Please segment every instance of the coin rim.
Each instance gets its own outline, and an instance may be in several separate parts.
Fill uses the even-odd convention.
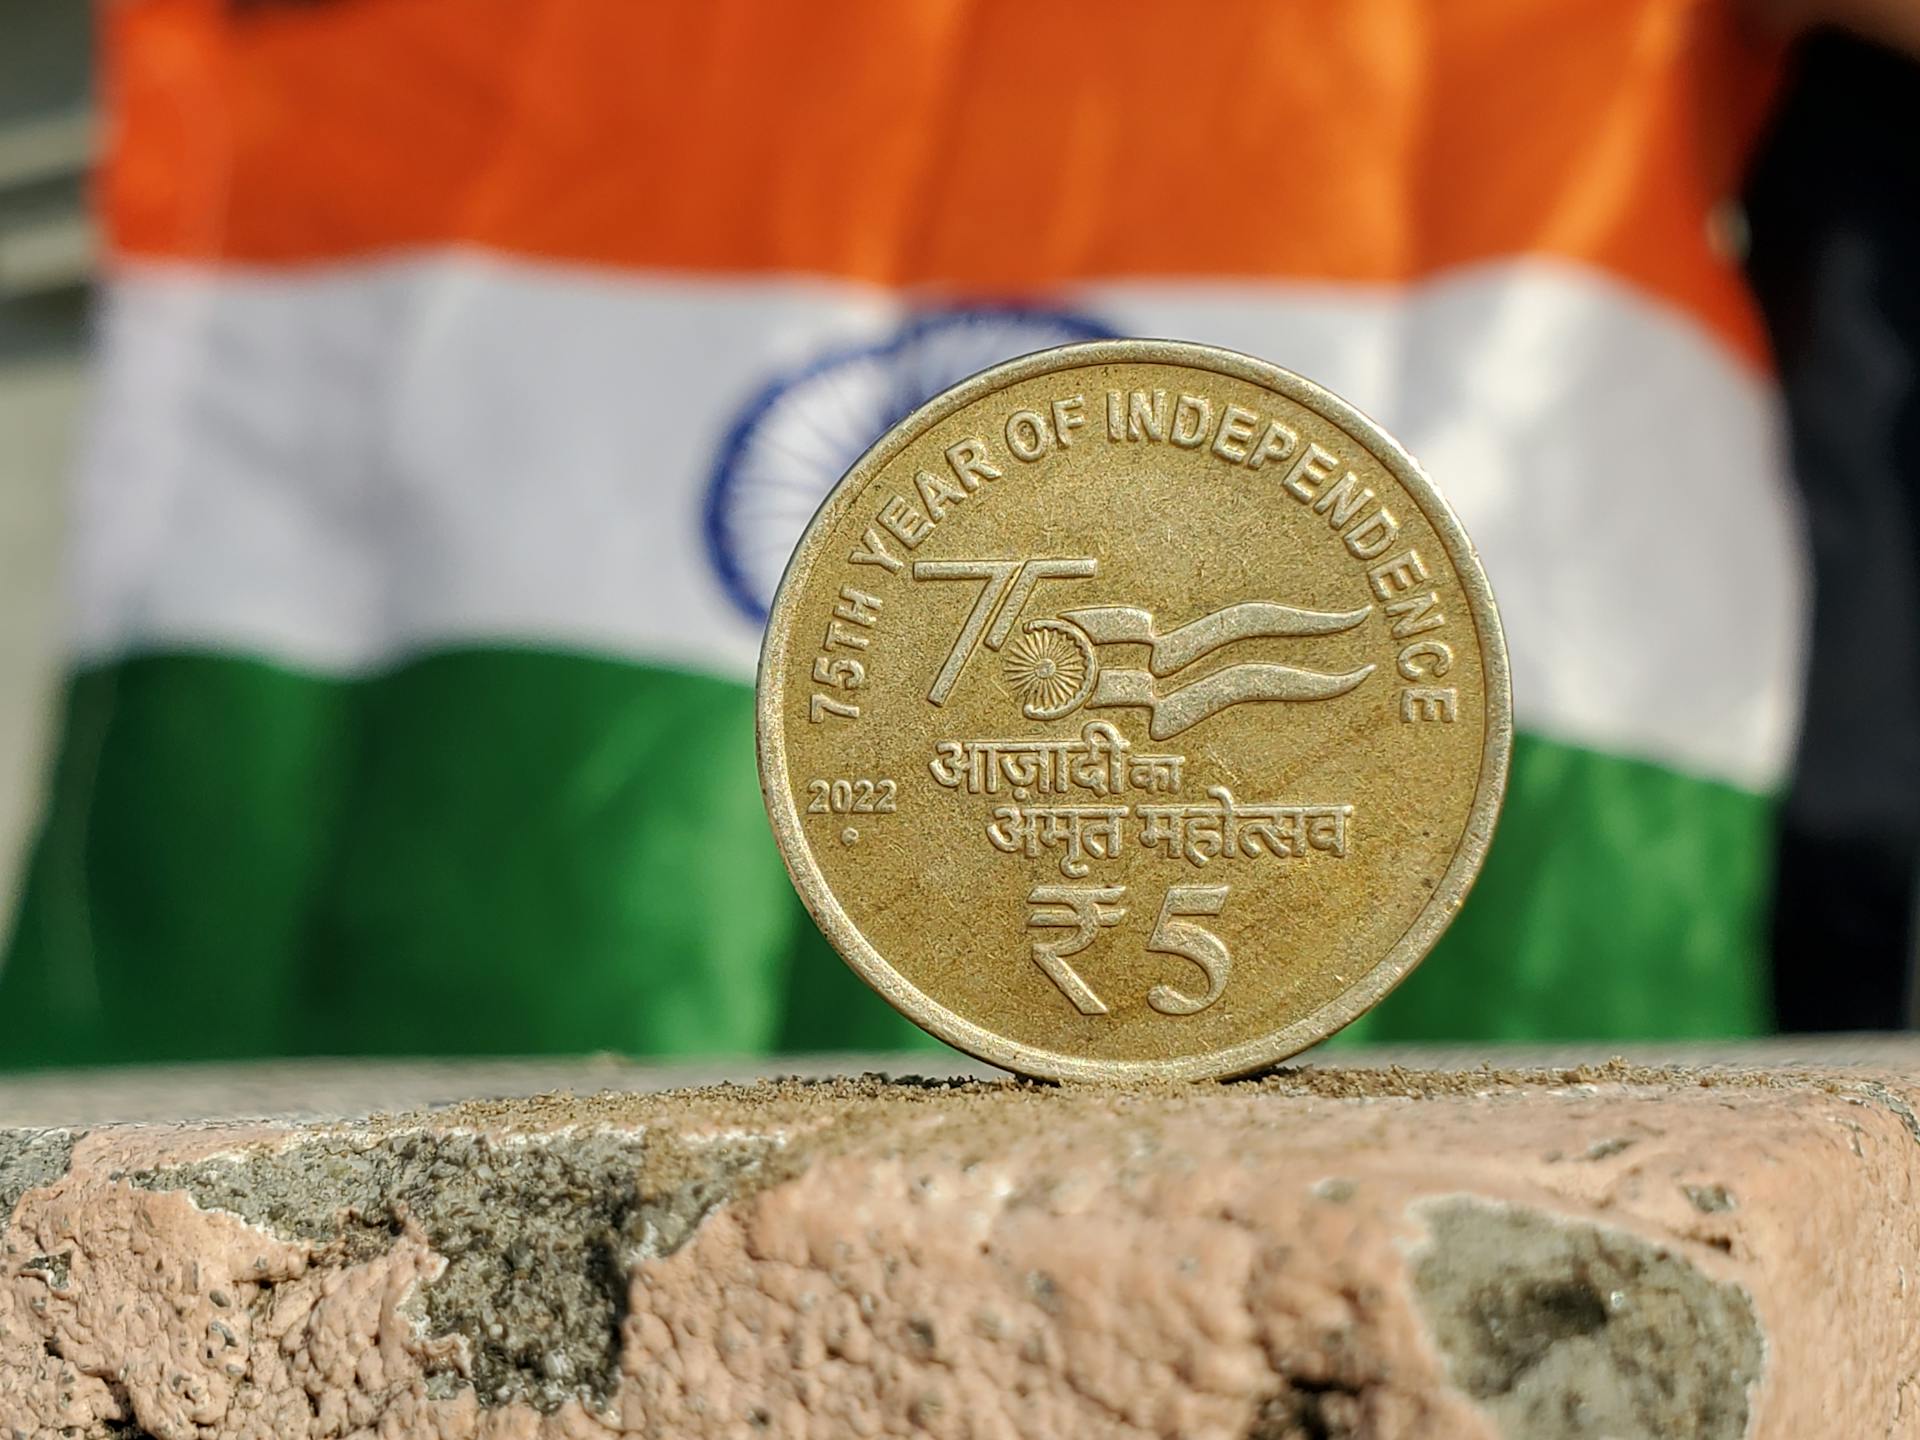
[[[850,467],[815,512],[781,576],[763,639],[757,675],[756,744],[762,792],[783,862],[808,911],[847,963],[895,1008],[933,1036],[984,1061],[1030,1077],[1061,1080],[1223,1079],[1262,1070],[1316,1044],[1366,1012],[1410,974],[1449,925],[1482,867],[1504,795],[1513,733],[1510,670],[1498,609],[1477,553],[1450,506],[1412,456],[1367,415],[1322,387],[1278,366],[1227,349],[1176,340],[1121,339],[1075,343],[1039,351],[986,369],[929,400],[887,431]],[[1488,714],[1480,772],[1461,841],[1430,899],[1392,947],[1359,979],[1325,1003],[1281,1028],[1230,1047],[1167,1059],[1123,1060],[1071,1056],[1019,1042],[993,1032],[933,1000],[894,969],[853,923],[825,880],[804,829],[786,771],[783,678],[773,660],[786,649],[797,598],[843,512],[893,458],[927,429],[963,408],[1019,382],[1060,371],[1123,363],[1161,363],[1216,373],[1271,389],[1338,427],[1389,470],[1426,516],[1444,545],[1466,596],[1481,648]]]

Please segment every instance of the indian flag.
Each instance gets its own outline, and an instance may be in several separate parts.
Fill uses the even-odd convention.
[[[111,148],[98,191],[111,242],[91,446],[74,495],[70,678],[58,772],[0,981],[0,1057],[11,1063],[291,1052],[730,1051],[901,1043],[908,1031],[828,953],[791,895],[762,816],[752,749],[751,675],[772,586],[812,508],[868,442],[927,396],[991,362],[1065,340],[1125,334],[1210,341],[1294,368],[1365,408],[1423,459],[1480,546],[1508,623],[1519,734],[1503,827],[1476,892],[1437,954],[1359,1030],[1373,1038],[1695,1035],[1760,1027],[1771,820],[1797,717],[1806,586],[1767,353],[1736,267],[1711,241],[1771,82],[1722,7],[1697,0],[1347,0],[1071,7],[998,0],[651,7],[620,0],[120,0],[102,8]]]

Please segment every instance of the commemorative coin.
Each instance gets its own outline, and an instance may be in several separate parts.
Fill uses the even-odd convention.
[[[1511,742],[1511,691],[1498,613],[1477,556],[1447,503],[1406,451],[1359,411],[1303,378],[1243,355],[1181,342],[1115,340],[1066,345],[994,367],[937,396],[883,435],[834,488],[803,536],[776,591],[758,675],[761,781],[776,838],[801,898],[848,963],[902,1013],[948,1043],[1017,1073],[1057,1079],[1201,1078],[1249,1073],[1316,1043],[1375,1004],[1424,957],[1460,906],[1486,852],[1502,796]]]

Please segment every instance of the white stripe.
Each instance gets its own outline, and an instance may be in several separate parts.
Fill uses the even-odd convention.
[[[728,426],[770,376],[841,344],[886,336],[904,311],[902,296],[835,282],[625,276],[454,253],[285,274],[131,266],[111,288],[95,434],[77,511],[77,649],[81,660],[179,646],[247,651],[320,673],[357,673],[435,645],[499,641],[586,648],[749,678],[758,628],[727,601],[701,539],[703,492]],[[1537,733],[1763,789],[1784,774],[1798,708],[1806,583],[1800,533],[1783,471],[1775,391],[1685,318],[1596,274],[1530,260],[1484,266],[1405,287],[1152,282],[1097,285],[1061,298],[1119,332],[1208,341],[1262,356],[1319,381],[1375,416],[1419,457],[1457,508],[1485,558],[1509,631],[1518,722]]]

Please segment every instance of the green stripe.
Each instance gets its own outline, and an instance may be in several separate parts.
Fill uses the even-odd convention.
[[[1342,1040],[1377,1042],[1472,1039],[1559,1040],[1746,1036],[1769,1029],[1765,927],[1771,887],[1775,800],[1647,764],[1521,735],[1516,742],[1505,808],[1483,872],[1457,920],[1425,962],[1382,1004],[1342,1034]]]
[[[133,658],[76,677],[68,691],[62,755],[0,986],[0,1064],[17,1065],[274,1054],[619,1052],[654,1055],[930,1045],[857,982],[805,921],[772,847],[753,774],[751,693],[737,685],[602,659],[516,649],[444,653],[358,683],[320,680],[250,661],[196,655]],[[1522,737],[1500,834],[1478,888],[1439,951],[1385,1005],[1347,1032],[1373,1040],[1750,1034],[1764,1023],[1760,936],[1770,841],[1770,801],[1653,767]]]
[[[17,1065],[183,1057],[334,1053],[739,1053],[833,1045],[900,1049],[921,1036],[855,980],[805,919],[772,846],[754,776],[751,693],[737,685],[611,661],[518,650],[442,654],[361,683],[321,681],[241,659],[176,656],[127,660],[77,678],[69,688],[63,757],[0,986],[0,1063]]]

